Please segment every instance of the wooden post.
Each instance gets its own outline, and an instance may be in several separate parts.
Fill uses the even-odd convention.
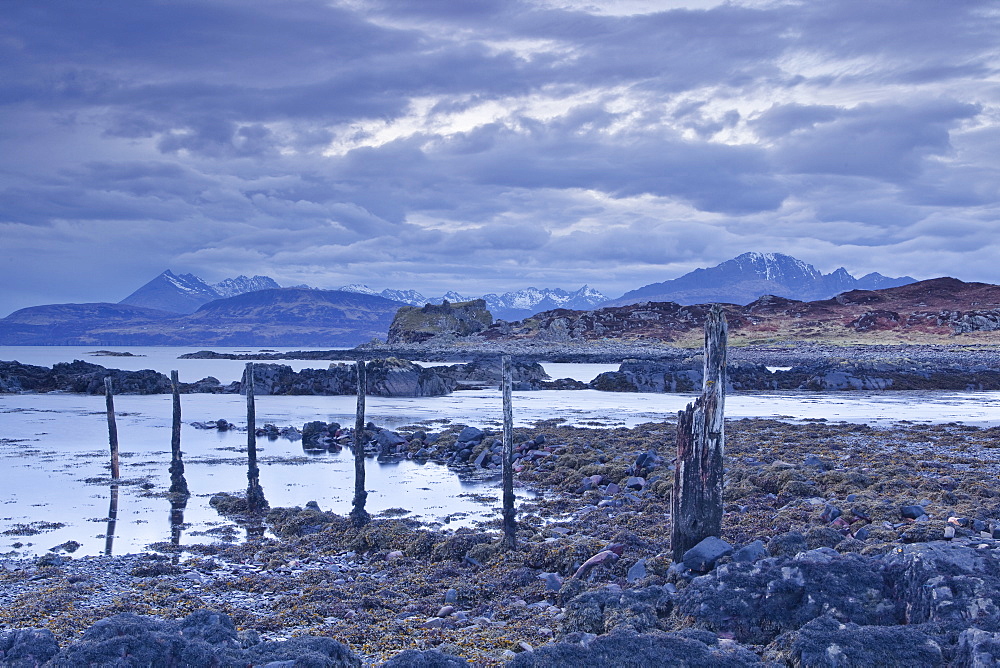
[[[112,484],[110,491],[110,498],[107,527],[105,537],[105,553],[108,557],[112,555],[114,538],[115,536],[118,510],[119,496],[119,484]]]
[[[502,356],[502,393],[503,415],[502,458],[502,489],[504,546],[511,551],[516,548],[516,536],[517,526],[515,517],[512,462],[513,458],[512,380],[511,356]]]
[[[171,370],[172,405],[173,411],[172,416],[171,463],[169,469],[171,484],[169,491],[171,495],[180,495],[186,497],[190,495],[184,474],[184,467],[180,443],[181,421],[181,407],[179,389],[178,370]]]
[[[111,459],[111,471],[112,479],[116,480],[120,477],[119,460],[119,447],[114,404],[114,400],[110,375],[104,379],[105,386],[107,417],[109,433],[109,439]]]
[[[674,562],[680,562],[685,552],[707,537],[720,535],[723,509],[724,404],[726,387],[727,325],[722,307],[717,304],[712,306],[707,318],[705,328],[704,382],[702,396],[678,414],[677,435],[677,456],[671,505],[672,515],[671,545]]]
[[[365,509],[367,494],[365,487],[365,451],[364,447],[365,421],[365,399],[367,387],[365,360],[358,360],[356,365],[357,371],[357,401],[356,418],[353,447],[355,460],[355,492],[353,500],[353,508],[350,514],[353,524],[360,527],[368,523],[371,518]]]
[[[247,421],[248,479],[247,502],[249,513],[255,513],[266,508],[267,503],[259,482],[259,469],[257,463],[254,386],[253,362],[246,363],[245,379],[247,406]]]

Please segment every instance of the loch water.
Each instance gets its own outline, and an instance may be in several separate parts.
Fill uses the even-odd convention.
[[[112,489],[108,483],[108,436],[103,396],[51,393],[0,396],[0,554],[31,556],[73,540],[81,544],[73,555],[140,552],[150,544],[173,540],[181,545],[243,538],[242,529],[216,513],[207,500],[218,492],[240,493],[246,486],[246,433],[196,429],[190,422],[223,419],[245,426],[245,399],[237,395],[182,394],[182,444],[187,481],[192,495],[179,517],[164,494],[169,486],[171,400],[169,395],[120,395],[115,398],[123,477],[117,493],[117,518],[109,528]],[[735,393],[727,396],[727,418],[770,417],[793,420],[819,419],[884,424],[902,420],[1000,425],[1000,392],[854,392],[798,392]],[[499,479],[464,481],[444,466],[406,461],[382,464],[370,459],[367,465],[368,508],[371,513],[408,511],[406,516],[441,525],[459,526],[499,515]],[[342,515],[350,511],[353,492],[353,455],[349,452],[305,452],[298,441],[257,437],[262,486],[271,506],[304,506],[309,500]],[[528,426],[550,419],[581,426],[612,427],[673,420],[694,394],[609,393],[581,390],[513,392],[515,425]],[[499,390],[485,389],[427,398],[367,398],[367,420],[389,429],[414,424],[432,432],[454,423],[499,430],[502,412]],[[113,368],[135,370],[149,368],[166,373],[176,368],[185,383],[212,375],[224,383],[240,378],[245,362],[235,360],[182,360],[177,357],[196,348],[127,348],[137,357],[94,356],[92,347],[0,347],[0,359],[43,365],[80,359]],[[261,396],[256,401],[257,425],[298,426],[313,420],[354,424],[355,397]],[[550,377],[588,381],[617,364],[543,364]],[[327,367],[329,361],[288,360],[294,369]],[[240,347],[229,352],[257,352]]]

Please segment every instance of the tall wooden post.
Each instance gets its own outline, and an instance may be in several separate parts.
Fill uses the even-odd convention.
[[[673,560],[679,563],[686,551],[708,536],[720,536],[723,510],[724,405],[726,384],[727,325],[722,307],[716,304],[710,309],[705,326],[704,380],[702,396],[678,414],[677,435],[677,456],[671,505],[672,509],[671,545]]]
[[[259,482],[259,469],[257,464],[254,385],[253,362],[246,363],[245,379],[247,406],[247,424],[248,480],[247,503],[249,513],[255,513],[266,508],[267,503]]]
[[[111,556],[113,551],[113,546],[116,529],[119,499],[119,484],[112,484],[110,490],[110,497],[107,526],[105,537],[105,555]]]
[[[356,418],[353,447],[355,460],[355,492],[353,500],[353,508],[349,515],[355,526],[363,526],[369,522],[370,517],[365,508],[367,493],[365,489],[365,411],[365,400],[367,388],[365,360],[358,360],[356,365],[357,371],[357,401]]]
[[[169,469],[171,484],[169,491],[171,495],[189,496],[189,491],[184,474],[184,467],[180,445],[181,423],[181,407],[179,389],[178,370],[171,370],[172,410],[171,463]]]
[[[107,419],[108,423],[112,479],[116,480],[120,477],[119,460],[119,447],[114,405],[114,400],[111,381],[109,376],[104,379],[105,386]]]
[[[512,380],[511,356],[502,356],[502,393],[503,415],[502,458],[502,489],[504,546],[508,549],[512,550],[516,548],[516,535],[517,527],[515,517],[512,462],[513,456]]]

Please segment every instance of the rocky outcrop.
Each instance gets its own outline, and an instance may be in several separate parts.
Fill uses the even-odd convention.
[[[430,339],[454,336],[463,337],[483,331],[493,323],[493,317],[487,309],[486,300],[478,299],[473,301],[452,303],[445,301],[441,305],[427,304],[422,307],[405,306],[398,310],[389,328],[388,344],[401,344],[420,343]]]
[[[905,359],[868,361],[831,358],[822,361],[799,365],[787,370],[769,371],[763,364],[735,363],[728,366],[727,389],[731,391],[791,390],[825,391],[838,390],[899,390],[932,389],[967,391],[1000,390],[1000,369],[974,365],[920,363]],[[625,360],[617,372],[603,372],[589,384],[591,388],[604,391],[637,392],[693,392],[701,388],[703,370],[700,356],[680,361]]]
[[[477,360],[469,363],[434,368],[438,373],[455,381],[459,387],[499,386],[502,380],[502,363],[501,359],[495,357]],[[527,390],[540,389],[549,378],[541,364],[534,362],[525,362],[513,360],[511,364],[511,373],[513,384],[515,390]]]
[[[254,392],[258,395],[352,395],[357,393],[357,370],[355,365],[332,364],[328,369],[305,369],[296,373],[290,366],[277,364],[254,364]],[[374,396],[408,396],[412,397],[439,396],[450,393],[455,387],[454,381],[440,374],[433,368],[424,368],[405,360],[389,358],[373,360],[366,363],[367,394]],[[246,372],[239,384],[241,391],[246,382]]]
[[[0,392],[7,393],[59,391],[92,394],[104,394],[104,378],[111,377],[113,390],[118,394],[154,394],[170,392],[170,381],[166,376],[152,370],[128,371],[112,369],[79,360],[68,363],[57,363],[52,368],[21,364],[17,362],[0,362]]]

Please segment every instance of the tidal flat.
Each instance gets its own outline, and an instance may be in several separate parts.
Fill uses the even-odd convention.
[[[979,616],[950,615],[933,605],[920,617],[913,606],[932,573],[911,588],[887,585],[899,563],[916,549],[967,551],[982,560],[1000,551],[1000,428],[952,424],[899,423],[883,426],[816,420],[735,419],[728,421],[723,539],[738,551],[720,558],[709,573],[694,573],[669,559],[669,502],[674,425],[666,421],[611,428],[565,426],[553,421],[515,430],[518,443],[544,435],[546,456],[526,461],[515,479],[538,496],[518,499],[518,548],[510,552],[500,548],[498,514],[467,527],[434,527],[386,512],[360,530],[329,508],[277,507],[265,517],[274,535],[245,539],[245,518],[229,517],[241,531],[227,539],[176,546],[165,540],[140,555],[80,557],[53,553],[40,559],[5,558],[0,575],[0,624],[5,628],[48,627],[64,648],[97,620],[123,612],[177,619],[203,607],[227,614],[242,632],[256,631],[264,641],[310,635],[331,637],[349,645],[364,665],[376,666],[405,649],[435,649],[479,665],[549,665],[546,652],[596,650],[610,639],[673,639],[699,643],[717,665],[754,665],[754,661],[799,662],[829,618],[861,637],[875,628],[920,634],[935,646],[926,665],[945,665],[961,654],[960,632],[997,622],[998,580],[989,568],[963,574],[952,567],[935,586],[949,588],[951,605],[958,610],[978,600]],[[582,564],[611,546],[622,554],[580,574]],[[458,432],[453,425],[443,442]]]

